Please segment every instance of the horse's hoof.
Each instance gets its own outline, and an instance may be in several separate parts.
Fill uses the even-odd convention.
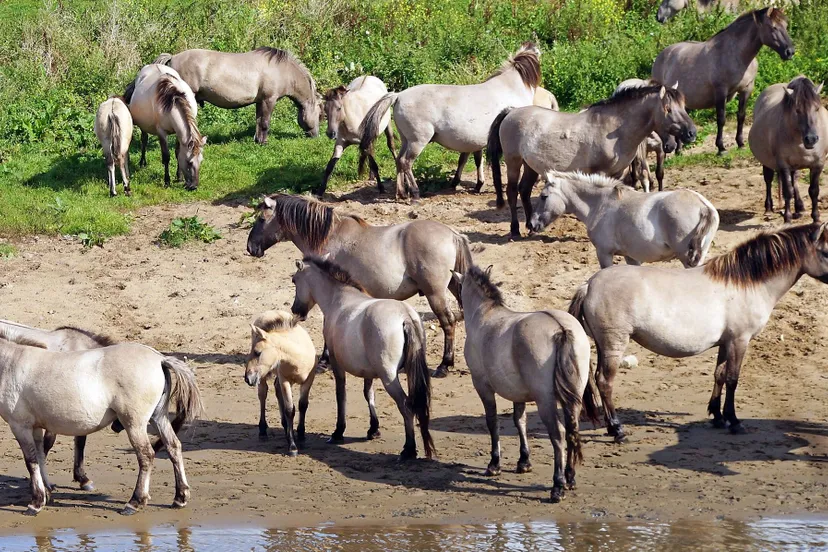
[[[448,370],[446,367],[440,366],[432,372],[431,377],[434,378],[444,378],[448,376]]]
[[[173,509],[181,509],[185,507],[186,507],[187,502],[186,501],[182,501],[179,499],[175,499],[171,505],[172,510]],[[126,515],[130,515],[132,514],[128,514]]]
[[[500,466],[495,466],[489,465],[484,473],[485,477],[495,477],[500,475],[501,474],[501,470]]]
[[[190,191],[195,191],[197,190],[197,186],[193,186],[187,185],[186,187],[185,185],[185,190]]]
[[[726,152],[727,151],[723,149],[719,149],[717,153],[717,156],[720,157],[724,156]]]
[[[719,418],[720,419],[714,419],[710,421],[712,427],[718,429],[722,429],[726,427],[726,423],[723,419]]]
[[[81,490],[86,491],[94,491],[95,489],[93,482],[89,481],[87,481],[87,482],[80,485]]]
[[[298,456],[298,449],[290,449],[288,453],[289,456],[294,458]]]
[[[562,501],[565,497],[565,491],[563,487],[557,488],[557,487],[552,489],[550,499],[551,503],[558,503]]]
[[[370,430],[367,434],[367,440],[373,440],[378,439],[381,437],[381,433],[378,429],[376,430]]]
[[[137,508],[136,508],[130,504],[127,504],[120,512],[119,510],[119,514],[125,516],[130,516],[135,514],[138,512]]]
[[[745,434],[746,430],[742,423],[740,422],[739,422],[735,424],[731,424],[729,428],[730,433],[735,435],[738,434]]]
[[[527,462],[525,463],[518,463],[516,470],[516,473],[521,474],[529,473],[532,472],[532,467],[531,463]]]
[[[37,516],[41,509],[37,509],[30,505],[29,505],[25,511],[24,510],[23,515],[32,517]]]
[[[327,440],[327,444],[340,444],[344,442],[344,438],[342,435],[338,435],[334,434]]]
[[[792,216],[793,219],[799,219],[803,216],[801,212],[795,212]]]
[[[417,458],[417,453],[416,449],[405,449],[400,453],[399,458],[399,462],[406,462]]]

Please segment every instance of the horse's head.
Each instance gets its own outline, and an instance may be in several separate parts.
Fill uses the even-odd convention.
[[[804,273],[824,283],[828,283],[828,223],[824,223],[815,225],[810,237],[814,245],[813,254],[808,256],[803,259],[802,268]]]
[[[538,232],[544,229],[566,212],[566,204],[562,190],[563,180],[556,176],[547,174],[546,177],[546,183],[536,203],[531,217],[527,224],[528,229],[532,232]]]
[[[794,56],[795,50],[792,40],[787,31],[787,19],[782,11],[777,8],[771,7],[754,12],[754,19],[758,27],[759,38],[762,44],[769,47],[778,53],[783,60],[789,60]]]
[[[313,297],[311,285],[309,281],[309,274],[311,269],[311,265],[307,265],[302,261],[296,261],[297,271],[291,279],[295,287],[295,295],[294,302],[291,308],[292,312],[302,320],[306,318],[308,314],[317,303]]]
[[[665,151],[672,136],[681,139],[685,144],[695,141],[697,132],[695,124],[686,112],[684,95],[679,91],[677,81],[670,89],[662,85],[659,91],[660,108],[656,110],[655,121],[655,131],[665,145]]]
[[[180,147],[177,148],[177,159],[178,165],[183,172],[187,189],[197,189],[199,182],[199,176],[200,168],[203,158],[203,148],[207,141],[207,136],[194,136]]]
[[[264,378],[276,362],[275,349],[271,346],[268,333],[251,323],[251,348],[246,360],[244,378],[246,383],[251,386],[257,385],[263,376]]]
[[[674,152],[677,148],[677,142],[675,136],[671,135],[668,135],[667,140],[662,141],[662,148],[665,153],[670,153]]]
[[[683,9],[687,6],[687,0],[663,0],[660,5],[657,12],[656,18],[659,23],[664,23],[675,15],[679,11]]]
[[[305,132],[308,137],[314,138],[318,136],[320,120],[322,115],[322,102],[317,94],[313,94],[310,99],[303,102],[296,102],[297,110],[297,121],[299,125]]]
[[[256,220],[248,236],[247,245],[247,250],[250,255],[256,257],[260,257],[264,256],[265,251],[273,245],[284,239],[283,231],[275,214],[277,204],[277,200],[267,196],[265,196],[260,204],[256,207],[257,215]]]
[[[816,86],[807,77],[798,77],[789,83],[785,90],[786,92],[785,103],[794,116],[796,126],[802,137],[803,146],[809,150],[813,149],[819,140],[819,118],[822,107],[820,98],[820,94],[823,85]]]
[[[340,124],[344,118],[343,99],[348,90],[345,86],[340,86],[330,90],[324,95],[324,112],[328,122],[326,134],[330,139],[336,139]]]

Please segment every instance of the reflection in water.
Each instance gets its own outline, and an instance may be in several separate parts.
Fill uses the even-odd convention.
[[[380,552],[399,550],[413,550],[426,552],[471,551],[483,550],[502,551],[566,550],[571,551],[665,550],[828,550],[828,519],[799,520],[765,519],[752,522],[722,521],[713,522],[683,521],[671,523],[647,522],[607,522],[595,521],[568,523],[545,522],[507,523],[479,525],[444,525],[357,527],[326,526],[313,528],[287,529],[223,528],[197,526],[177,529],[170,526],[159,526],[147,532],[116,531],[101,533],[80,534],[72,530],[60,530],[37,536],[0,537],[0,550],[7,552],[46,552],[134,550],[145,552],[173,551],[190,552],[206,550],[303,551]]]

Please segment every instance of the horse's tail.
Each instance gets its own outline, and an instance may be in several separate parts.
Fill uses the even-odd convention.
[[[583,306],[588,293],[589,283],[586,282],[580,286],[573,297],[568,308],[568,312],[571,316],[575,317],[584,328],[584,329],[589,336],[589,331],[584,317]]]
[[[408,406],[418,419],[424,446],[425,453],[427,458],[432,458],[436,450],[429,429],[431,401],[431,377],[426,362],[425,336],[421,324],[414,320],[408,319],[403,324],[404,338],[403,365],[408,383]]]
[[[135,80],[128,84],[123,95],[125,103],[128,105],[132,102],[131,101],[135,88]]]
[[[575,346],[575,335],[568,329],[562,326],[562,331],[556,334],[553,338],[556,354],[556,364],[554,368],[554,397],[563,407],[567,446],[573,454],[575,465],[583,461],[582,445],[579,432],[579,413],[583,404],[581,395],[578,391],[576,383],[578,379],[578,361]]]
[[[505,117],[510,113],[513,108],[507,107],[498,114],[491,125],[488,136],[487,145],[487,158],[492,170],[493,183],[496,193],[496,205],[498,209],[504,207],[503,190],[500,164],[502,155],[502,146],[500,136],[500,127]]]
[[[398,93],[387,93],[374,104],[369,110],[360,125],[360,136],[361,134],[360,149],[364,152],[373,152],[373,144],[379,134],[379,129],[382,118],[397,100]]]
[[[169,65],[170,62],[173,56],[168,53],[162,53],[153,60],[152,64]]]
[[[705,198],[700,194],[696,193],[703,203],[703,207],[700,211],[699,221],[693,231],[688,245],[687,258],[687,265],[694,268],[703,262],[707,251],[718,228],[719,222],[719,216],[717,211],[713,205]]]
[[[114,113],[110,113],[107,117],[107,124],[109,129],[110,143],[110,156],[116,163],[120,162],[122,139],[122,133],[119,119],[115,115]]]
[[[168,403],[173,402],[176,407],[176,414],[171,424],[173,429],[177,434],[183,425],[191,422],[201,415],[203,411],[203,406],[193,370],[183,361],[166,355],[161,362],[167,384],[165,391]],[[152,446],[157,451],[163,448],[163,443],[158,439]],[[172,376],[175,376],[175,382],[172,386]]]
[[[456,255],[455,262],[453,270],[461,275],[465,275],[468,269],[473,265],[473,261],[469,245],[469,240],[467,236],[455,231],[454,240]],[[464,316],[462,299],[458,289],[457,299],[460,309],[460,317]]]

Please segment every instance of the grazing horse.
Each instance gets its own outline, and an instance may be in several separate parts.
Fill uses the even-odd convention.
[[[426,456],[431,459],[435,449],[429,430],[431,395],[430,375],[426,362],[426,339],[422,322],[415,310],[408,304],[391,299],[376,299],[367,295],[364,290],[346,271],[329,261],[312,256],[296,263],[298,271],[293,277],[296,293],[292,311],[303,319],[317,303],[324,314],[323,334],[330,351],[330,359],[336,385],[337,417],[336,428],[329,442],[342,443],[346,422],[346,398],[345,373],[364,378],[364,395],[369,407],[370,424],[367,436],[369,440],[379,437],[379,422],[374,402],[373,380],[379,378],[389,396],[393,398],[404,420],[405,430],[405,444],[400,456],[401,460],[417,458],[414,417],[419,423]],[[408,396],[399,381],[399,372],[405,372],[408,385]]]
[[[459,291],[453,283],[449,270],[463,272],[471,262],[468,238],[437,221],[419,220],[388,226],[375,226],[354,215],[341,215],[331,207],[310,198],[280,194],[265,197],[258,209],[258,217],[248,237],[247,250],[250,255],[261,258],[267,249],[279,241],[291,240],[303,255],[330,255],[330,260],[349,271],[372,297],[405,300],[417,294],[424,295],[438,320],[445,337],[443,357],[435,373],[437,377],[445,376],[454,363],[454,332],[457,319],[449,304],[451,294],[460,302]]]
[[[713,392],[708,407],[714,427],[725,427],[728,422],[732,433],[741,433],[745,430],[736,415],[735,394],[742,362],[750,341],[763,330],[778,300],[805,274],[828,284],[828,233],[825,225],[814,224],[787,228],[773,233],[763,233],[699,267],[684,270],[656,267],[626,266],[620,265],[599,271],[576,292],[568,311],[580,319],[595,342],[598,356],[597,381],[610,434],[619,442],[624,440],[625,434],[617,417],[612,395],[614,377],[630,338],[650,351],[673,358],[683,358],[700,354],[718,346]],[[720,411],[722,386],[727,386],[724,413]]]
[[[483,83],[462,86],[426,84],[413,87],[398,93],[387,93],[371,108],[365,118],[361,147],[366,151],[379,135],[380,123],[389,108],[393,107],[393,119],[401,138],[401,147],[396,161],[397,169],[396,198],[406,198],[409,190],[414,199],[419,199],[419,191],[412,169],[413,164],[427,144],[433,141],[448,149],[462,153],[475,153],[475,160],[482,159],[480,152],[487,145],[487,132],[493,120],[504,108],[532,105],[535,92],[541,81],[540,51],[533,43],[526,43],[491,76]],[[476,191],[480,190],[484,184],[482,163],[478,162]],[[460,159],[459,171],[468,159],[467,155]],[[460,181],[456,176],[452,185]]]
[[[115,165],[119,166],[124,188],[125,196],[131,196],[131,192],[129,180],[129,149],[133,132],[133,121],[128,107],[122,97],[112,96],[101,104],[97,111],[94,126],[95,133],[102,146],[107,167],[107,176],[111,198],[117,195],[116,188]]]
[[[334,152],[326,167],[321,186],[314,193],[318,196],[323,196],[331,173],[347,147],[360,144],[361,126],[367,112],[379,99],[387,93],[387,89],[382,80],[372,76],[363,76],[355,78],[347,87],[343,86],[329,90],[324,96],[324,109],[328,122],[326,135],[335,141]],[[372,149],[360,151],[359,164],[359,173],[363,173],[366,157],[369,165],[370,175],[375,178],[380,193],[385,193],[379,174],[379,170]],[[379,132],[385,132],[388,147],[393,157],[395,157],[393,132],[390,126],[390,113],[386,113],[381,120]]]
[[[511,215],[510,236],[520,237],[517,213],[518,187],[527,223],[532,216],[531,191],[539,175],[552,171],[579,171],[617,176],[629,167],[641,143],[654,131],[666,141],[669,135],[678,136],[686,142],[694,141],[697,130],[684,109],[684,96],[677,90],[659,85],[627,88],[579,113],[557,112],[536,107],[527,107],[503,110],[491,126],[487,150],[490,160],[499,209],[504,205],[500,167],[501,156],[505,161],[507,172],[507,193]]]
[[[766,45],[776,51],[783,60],[792,59],[795,50],[787,29],[787,20],[782,11],[771,7],[746,13],[706,42],[681,42],[667,47],[657,56],[652,69],[652,79],[665,83],[678,83],[678,88],[685,96],[687,109],[707,109],[715,107],[717,115],[717,133],[716,144],[720,156],[724,151],[723,134],[726,104],[738,95],[738,108],[736,141],[739,148],[744,147],[743,128],[746,113],[747,101],[753,90],[758,67],[757,56],[762,46]]]
[[[269,378],[273,380],[282,423],[289,446],[289,454],[295,457],[298,453],[297,443],[303,443],[305,439],[305,420],[311,387],[315,377],[316,356],[313,342],[305,329],[298,325],[298,319],[289,312],[271,310],[258,315],[251,325],[251,348],[246,360],[244,380],[249,386],[257,386],[260,405],[259,435],[260,439],[267,439],[266,404]],[[300,386],[299,413],[299,422],[298,431],[294,431],[293,423],[296,410],[293,403],[291,387],[294,383]]]
[[[320,105],[315,82],[307,68],[287,51],[270,47],[260,47],[255,50],[243,53],[230,53],[200,49],[187,50],[174,55],[160,54],[153,63],[168,65],[177,71],[191,88],[199,102],[207,102],[222,108],[235,109],[256,103],[256,122],[255,141],[263,145],[267,142],[272,112],[277,101],[286,95],[294,102],[298,111],[297,122],[310,138],[318,136]]]
[[[676,15],[680,11],[686,8],[689,4],[689,0],[662,0],[657,11],[656,20],[660,23],[664,23]],[[737,12],[739,7],[739,0],[697,0],[697,9],[700,12],[710,9],[712,6],[717,4],[729,11]]]
[[[548,172],[545,176],[547,182],[541,194],[528,226],[532,232],[540,231],[566,213],[571,213],[587,226],[587,234],[596,249],[601,269],[613,265],[613,255],[624,255],[628,265],[662,261],[678,258],[685,267],[694,267],[703,263],[719,225],[719,216],[712,204],[699,193],[685,189],[649,194],[631,189],[620,181],[606,176],[594,174]]]
[[[200,167],[203,157],[202,151],[208,137],[201,135],[196,124],[197,106],[192,90],[176,71],[164,65],[152,64],[143,67],[136,78],[131,95],[128,99],[130,111],[135,124],[141,128],[141,157],[139,165],[146,166],[145,154],[148,134],[158,135],[165,172],[164,178],[165,186],[170,184],[169,164],[170,158],[167,138],[169,134],[176,134],[177,179],[183,173],[188,191],[198,188]]]
[[[779,183],[785,197],[784,221],[790,224],[792,217],[790,207],[791,194],[795,197],[795,213],[792,218],[800,218],[804,207],[795,183],[796,170],[810,168],[810,182],[809,193],[812,205],[811,215],[814,222],[819,222],[819,179],[828,155],[828,111],[820,102],[821,83],[818,87],[806,77],[800,75],[787,84],[774,84],[765,89],[759,97],[754,107],[754,122],[750,130],[748,139],[752,154],[763,164],[763,174],[766,185],[765,213],[773,214],[773,201],[771,191],[774,172],[778,174]]]
[[[123,515],[132,515],[149,500],[149,487],[154,451],[147,434],[147,424],[151,423],[158,432],[173,464],[176,490],[173,508],[185,507],[191,493],[185,475],[181,445],[167,417],[170,402],[175,402],[185,421],[192,421],[202,409],[194,374],[185,363],[140,344],[126,343],[86,351],[57,353],[0,339],[0,415],[8,424],[20,446],[30,475],[32,498],[26,513],[34,516],[51,500],[52,488],[47,475],[43,430],[58,434],[84,436],[99,431],[117,419],[122,423],[138,458],[139,474],[133,495],[122,511]]]
[[[587,387],[590,362],[590,348],[588,338],[576,319],[562,311],[514,312],[506,306],[500,291],[490,280],[491,266],[484,271],[471,265],[465,275],[453,271],[453,278],[461,285],[467,335],[464,351],[474,387],[484,406],[486,421],[491,438],[491,459],[485,474],[492,477],[500,474],[500,448],[496,394],[514,403],[513,420],[520,437],[520,456],[517,466],[517,474],[531,471],[526,425],[525,407],[527,402],[535,402],[554,449],[554,472],[551,502],[558,503],[564,496],[566,488],[575,488],[575,465],[582,461],[579,419],[582,406],[586,406],[587,413],[597,421],[598,412],[592,392]],[[564,420],[560,421],[557,408],[559,401],[563,408]]]

